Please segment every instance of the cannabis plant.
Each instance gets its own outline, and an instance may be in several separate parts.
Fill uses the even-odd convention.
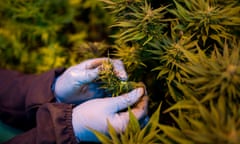
[[[108,4],[110,4],[106,7],[113,11],[114,16],[115,15],[119,17],[115,20],[115,24],[111,26],[114,27],[120,28],[120,32],[113,36],[119,39],[118,40],[118,41],[126,43],[127,42],[131,42],[135,41],[143,45],[155,37],[158,38],[163,34],[163,30],[166,26],[166,19],[163,19],[166,13],[166,6],[164,7],[160,7],[156,9],[152,9],[152,8],[151,4],[147,1],[142,1],[138,0],[128,1],[125,0],[116,2],[117,1],[111,0],[101,0],[104,2]],[[119,9],[118,8],[122,3],[126,4]]]
[[[171,143],[177,142],[178,143],[186,143],[190,144],[197,143],[201,143],[210,144],[217,143],[236,144],[240,142],[239,135],[240,137],[240,121],[239,104],[234,103],[233,101],[226,103],[227,97],[226,95],[222,95],[216,100],[211,100],[204,104],[197,100],[193,94],[188,100],[183,100],[178,102],[167,110],[165,111],[168,112],[173,110],[177,110],[178,116],[172,112],[171,115],[177,124],[177,127],[166,125],[160,124],[160,129],[164,132],[161,136],[166,140],[171,141]]]
[[[189,88],[189,90],[197,96],[202,102],[210,100],[219,97],[223,95],[227,97],[226,99],[228,103],[229,102],[240,103],[240,93],[239,89],[240,81],[240,64],[239,66],[240,59],[239,42],[236,42],[231,45],[225,45],[221,54],[216,46],[210,58],[200,49],[200,47],[197,55],[190,52],[182,49],[182,51],[187,58],[189,62],[188,64],[181,64],[181,69],[187,73],[189,77],[184,78],[184,87]]]
[[[114,54],[125,62],[128,69],[131,74],[135,69],[144,66],[144,62],[148,57],[144,51],[146,48],[146,44],[150,42],[150,41],[154,39],[158,39],[162,37],[164,33],[164,29],[166,28],[168,20],[164,18],[167,11],[167,6],[163,6],[155,9],[153,9],[150,2],[141,0],[126,1],[126,0],[117,1],[111,0],[101,0],[106,4],[106,8],[113,12],[111,13],[116,17],[114,23],[111,27],[112,29],[116,29],[119,31],[111,36],[116,39],[115,44],[117,46],[114,46],[115,50]]]
[[[166,82],[171,96],[172,96],[174,100],[176,100],[180,98],[180,96],[177,96],[174,92],[174,86],[172,82],[175,80],[179,82],[183,82],[183,77],[188,77],[187,73],[179,67],[179,64],[186,63],[188,60],[185,56],[181,49],[194,52],[197,44],[193,41],[191,41],[191,39],[184,38],[180,38],[179,40],[174,41],[167,37],[165,38],[164,38],[160,41],[155,41],[149,44],[152,46],[152,50],[147,50],[152,54],[152,58],[159,60],[158,66],[157,66],[152,70],[155,71],[159,71],[157,78]]]
[[[191,0],[181,0],[177,1],[175,0],[174,3],[177,9],[169,9],[169,13],[170,12],[175,15],[179,22],[176,26],[176,28],[181,30],[185,33],[191,34],[194,40],[199,40],[199,44],[202,44],[202,48],[206,49],[208,45],[215,43],[222,44],[222,39],[229,39],[233,37],[233,30],[235,26],[239,28],[240,24],[240,16],[239,18],[240,8],[238,4],[237,6],[235,1],[230,1],[233,2],[227,5],[222,5],[213,0],[197,0],[199,1]]]
[[[160,131],[158,124],[159,119],[160,115],[160,112],[161,104],[151,117],[149,121],[146,125],[141,125],[141,123],[139,122],[129,108],[129,123],[127,127],[126,128],[125,132],[118,134],[117,133],[115,129],[111,126],[111,123],[108,123],[108,129],[109,135],[105,135],[95,130],[92,130],[99,140],[104,144],[159,144],[160,140],[158,134]]]
[[[232,45],[225,44],[222,54],[218,50],[216,47],[210,58],[199,48],[197,55],[189,51],[182,49],[181,50],[188,60],[189,62],[178,67],[185,71],[189,76],[181,83],[177,82],[177,86],[182,92],[184,99],[180,100],[175,104],[166,110],[165,112],[169,112],[175,110],[171,115],[177,124],[178,127],[160,124],[160,129],[164,132],[161,136],[166,140],[171,141],[171,143],[177,142],[178,143],[231,143],[236,144],[240,142],[239,136],[240,136],[239,122],[240,118],[239,107],[239,80],[238,76],[239,58],[239,43],[235,43]],[[178,117],[176,114],[177,111]]]
[[[156,9],[152,9],[151,4],[146,1],[143,3],[144,2],[131,6],[133,7],[128,7],[130,11],[123,16],[128,18],[127,22],[126,20],[120,21],[116,21],[116,24],[112,26],[115,27],[121,28],[121,32],[114,36],[118,38],[120,42],[128,43],[126,42],[133,42],[135,41],[142,45],[144,45],[151,40],[155,38],[158,39],[162,36],[163,32],[163,28],[167,27],[166,26],[166,22],[165,18],[163,21],[164,16],[166,12],[166,7],[160,7]]]
[[[112,62],[110,60],[106,61],[102,64],[102,68],[100,70],[98,81],[103,85],[100,87],[104,89],[113,96],[118,96],[122,94],[126,93],[134,89],[135,88],[139,87],[143,87],[145,86],[141,83],[137,83],[137,82],[121,80],[118,76],[117,78]]]
[[[126,67],[128,72],[130,73],[134,71],[136,69],[140,67],[145,67],[147,66],[143,63],[143,59],[142,61],[140,54],[141,56],[142,49],[139,44],[134,44],[130,46],[129,46],[125,44],[118,45],[118,43],[115,47],[116,51],[117,52],[113,54],[113,55],[121,59],[124,63]]]
[[[240,104],[240,92],[239,88],[240,70],[239,64],[240,58],[240,14],[240,2],[236,0],[163,0],[159,1],[147,0],[97,0],[89,1],[75,0],[47,1],[43,0],[23,2],[19,0],[11,0],[4,2],[0,0],[0,55],[1,59],[0,66],[6,68],[13,68],[29,72],[44,71],[53,67],[68,66],[93,57],[109,56],[121,59],[124,63],[129,77],[128,81],[123,81],[116,77],[111,61],[107,61],[100,71],[100,77],[97,81],[113,96],[117,96],[141,85],[137,81],[144,82],[150,98],[149,111],[152,115],[148,124],[142,128],[130,111],[130,121],[126,131],[118,135],[109,122],[109,135],[105,136],[95,131],[94,132],[102,143],[165,143],[169,144],[182,143],[227,143],[235,144],[240,143]],[[159,119],[160,110],[156,108],[159,103],[163,104],[165,118]],[[105,36],[109,31],[111,39]],[[104,29],[109,26],[108,30]]]
[[[147,82],[147,88],[153,90],[149,87],[159,88],[150,94],[151,102],[157,104],[162,100],[168,108],[165,112],[171,116],[168,123],[164,122],[158,125],[160,130],[157,134],[157,143],[167,143],[171,144],[176,143],[239,143],[239,80],[238,76],[239,56],[239,34],[240,18],[239,13],[240,9],[238,1],[207,0],[191,1],[184,0],[164,1],[159,2],[143,0],[130,1],[102,0],[107,8],[111,10],[115,18],[112,27],[116,32],[112,37],[116,39],[113,48],[113,55],[123,60],[130,75],[136,75],[136,71],[145,75],[141,77],[143,82]],[[133,143],[132,138],[124,141],[119,140],[119,136],[112,133],[106,142],[113,143],[113,138],[116,143]],[[162,99],[162,95],[167,96]]]
[[[64,0],[53,0],[49,1],[37,0],[29,0],[25,1],[19,0],[10,0],[5,2],[3,1],[0,2],[0,15],[1,19],[0,24],[0,55],[1,59],[0,66],[4,68],[10,68],[25,72],[41,72],[57,67],[68,66],[79,63],[82,59],[77,59],[78,54],[72,52],[73,48],[75,51],[81,45],[87,41],[102,41],[107,32],[106,28],[111,22],[111,16],[106,14],[106,12],[98,1]],[[95,33],[97,29],[99,33]]]

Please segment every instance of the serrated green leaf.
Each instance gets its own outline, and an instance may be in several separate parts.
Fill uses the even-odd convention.
[[[206,43],[206,41],[208,37],[206,35],[202,35],[203,45],[207,44]]]
[[[196,77],[198,78],[194,78],[185,80],[187,82],[191,84],[200,84],[209,82],[209,78],[205,77]]]
[[[145,143],[150,143],[152,142],[150,141],[155,142],[158,140],[156,136],[157,136],[160,131],[160,129],[152,131],[149,132],[151,133],[146,134],[144,137],[139,137],[140,140],[140,138],[143,140],[140,142]]]
[[[112,140],[112,143],[117,144],[121,144],[120,139],[119,141],[118,135],[116,131],[113,127],[109,121],[107,121],[108,127],[108,132]]]
[[[163,75],[167,74],[170,70],[167,68],[162,68],[159,73],[157,77],[157,78],[161,78]],[[154,69],[152,70],[156,70],[160,68],[158,67]]]
[[[172,98],[176,101],[178,100],[178,97],[176,92],[173,87],[172,87],[170,83],[166,84],[168,85],[169,92]]]
[[[214,105],[213,101],[210,101],[210,108],[211,114],[210,112],[212,119],[216,120],[215,123],[216,126],[214,127],[218,127],[218,129],[221,124],[220,122],[221,122],[222,117],[220,116],[215,104]]]
[[[204,96],[203,97],[201,100],[201,103],[203,103],[207,101],[211,100],[217,97],[218,95],[214,92],[210,92],[208,93]]]
[[[153,39],[153,36],[148,36],[148,39],[143,43],[143,47],[144,46],[148,43]]]
[[[214,140],[208,137],[212,137],[210,136],[212,135],[208,136],[210,135],[208,134],[199,133],[198,131],[186,130],[184,132],[189,138],[189,140],[190,138],[192,142],[199,143],[214,143]]]
[[[110,0],[99,0],[102,2],[107,3],[105,4],[115,5],[116,3]]]
[[[170,115],[177,124],[178,126],[181,130],[187,129],[191,128],[190,127],[188,123],[184,118],[184,116],[181,111],[181,110],[178,111],[179,115],[178,113],[179,117],[177,117],[172,113],[170,113]]]
[[[139,134],[140,137],[145,137],[143,136],[149,132],[153,131],[157,129],[159,120],[161,107],[162,103],[160,103],[159,107],[157,109],[152,115],[149,120],[149,121],[146,125],[141,131]]]
[[[185,85],[182,84],[178,82],[176,82],[177,86],[177,88],[179,88],[183,93],[185,97],[190,98],[194,96],[194,92],[189,88]]]
[[[221,117],[225,117],[226,115],[226,101],[224,96],[219,96],[217,104],[219,112],[222,116]],[[224,119],[226,118],[222,118]]]
[[[198,119],[196,119],[190,118],[189,116],[185,118],[189,121],[189,122],[191,126],[194,131],[198,132],[198,131],[202,133],[206,133],[210,130],[208,128],[207,130],[206,124],[202,121]]]
[[[198,108],[195,103],[196,102],[194,102],[191,100],[183,100],[179,101],[175,104],[170,107],[163,112],[165,113],[169,112],[173,110],[186,109],[190,109],[194,110],[198,109]]]
[[[128,108],[129,114],[129,120],[128,129],[130,129],[132,133],[133,133],[137,134],[140,130],[140,125],[137,119],[134,115],[132,111],[131,112],[130,108]]]
[[[183,52],[184,56],[186,56],[187,59],[192,62],[195,63],[199,61],[197,55],[189,51],[182,48],[181,47],[180,51]]]
[[[174,2],[176,6],[178,13],[177,11],[177,16],[181,16],[179,17],[182,18],[187,21],[190,21],[189,17],[187,16],[188,12],[184,7],[174,0]]]
[[[167,80],[171,83],[174,79],[175,77],[175,72],[174,72],[170,70],[168,74]]]
[[[225,28],[221,25],[214,24],[210,24],[212,25],[209,25],[211,29],[212,29],[218,32],[225,31],[227,29]]]
[[[120,134],[120,138],[122,143],[124,144],[129,143],[129,139],[127,133],[126,135],[126,131],[125,134]]]
[[[212,124],[212,121],[211,116],[207,108],[201,104],[198,104],[198,109],[201,115],[201,116],[206,123]]]
[[[173,144],[173,141],[166,137],[165,134],[160,134],[162,135],[157,135],[157,137],[159,140],[160,141],[164,144]],[[160,143],[155,143],[158,144]]]
[[[112,142],[109,137],[102,133],[97,131],[98,130],[96,130],[89,128],[91,131],[91,132],[95,133],[94,134],[98,139],[100,141],[105,144],[111,144]]]
[[[164,133],[165,134],[169,137],[175,141],[179,143],[189,144],[193,144],[194,143],[190,141],[186,139],[186,138],[182,132],[178,129],[175,127],[173,127],[165,125],[160,124],[159,126],[160,128]]]
[[[113,27],[135,27],[136,25],[134,23],[125,21],[121,21],[113,25],[111,26]]]
[[[209,38],[211,38],[216,41],[220,44],[222,44],[221,38],[217,35],[213,34],[209,36],[211,37]]]
[[[132,34],[128,36],[128,39],[126,38],[127,41],[134,41],[141,40],[147,36],[143,33],[139,32],[136,33],[138,34],[132,35]]]

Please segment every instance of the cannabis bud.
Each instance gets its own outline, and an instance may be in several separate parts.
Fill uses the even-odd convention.
[[[134,89],[135,88],[139,87],[143,87],[145,86],[141,83],[139,83],[131,81],[124,81],[119,78],[116,76],[112,62],[109,60],[103,63],[99,73],[99,75],[98,82],[99,80],[102,85],[100,87],[106,90],[108,92],[114,97],[120,95],[124,93],[126,93]]]

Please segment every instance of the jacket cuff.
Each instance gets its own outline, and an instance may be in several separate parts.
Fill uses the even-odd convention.
[[[73,130],[72,119],[72,111],[73,105],[69,104],[55,103],[47,103],[40,107],[37,113],[37,138],[40,138],[36,141],[41,142],[57,143],[61,144],[66,143],[77,144],[78,142],[76,138]]]

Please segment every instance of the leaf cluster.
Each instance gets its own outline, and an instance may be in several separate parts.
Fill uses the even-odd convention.
[[[228,1],[218,0],[175,0],[168,5],[160,2],[158,7],[151,7],[151,1],[146,0],[132,1],[121,1],[124,6],[113,0],[104,0],[107,9],[113,10],[114,19],[114,23],[111,28],[118,30],[113,36],[116,40],[114,47],[116,50],[113,55],[123,60],[131,74],[135,74],[135,71],[142,71],[145,75],[141,77],[143,81],[152,82],[146,87],[157,87],[153,84],[160,84],[161,90],[156,90],[156,93],[151,93],[150,98],[160,97],[162,95],[166,96],[164,101],[169,105],[165,113],[170,115],[174,123],[168,124],[158,124],[160,130],[157,135],[156,141],[169,144],[178,143],[240,143],[239,110],[240,93],[239,88],[239,50],[240,2],[232,0]],[[127,139],[124,143],[132,143],[132,138]],[[156,106],[160,102],[160,98],[155,102]],[[157,75],[152,76],[155,71],[159,71]],[[112,140],[119,137],[111,135]],[[160,92],[166,92],[161,94]]]
[[[240,59],[239,46],[239,42],[235,42],[231,47],[228,45],[226,43],[221,54],[217,47],[209,58],[203,51],[199,49],[199,51],[197,55],[185,50],[183,52],[189,61],[189,64],[181,64],[181,69],[186,72],[190,76],[184,79],[183,87],[187,87],[182,91],[188,91],[195,94],[198,99],[204,102],[218,97],[223,96],[227,97],[227,102],[234,102],[238,103],[240,99],[240,93],[239,89],[240,79],[240,71],[239,63]]]
[[[207,106],[196,99],[192,95],[191,99],[179,101],[174,105],[165,111],[168,112],[174,110],[178,110],[178,116],[172,112],[171,115],[176,122],[177,123],[177,127],[166,125],[160,125],[160,129],[164,132],[163,136],[165,136],[165,140],[169,140],[173,142],[182,143],[190,143],[188,144],[197,143],[221,143],[236,144],[240,142],[239,135],[240,135],[240,131],[239,127],[240,123],[239,104],[226,103],[226,99],[225,96],[221,96],[216,100],[212,100],[208,101]]]
[[[117,31],[112,37],[116,39],[115,44],[117,46],[113,46],[115,50],[114,55],[119,58],[125,62],[126,66],[131,73],[136,69],[140,68],[145,67],[144,60],[148,58],[148,55],[146,55],[145,51],[147,44],[152,40],[161,38],[164,32],[164,29],[167,28],[167,22],[170,21],[164,17],[167,12],[167,6],[163,6],[156,9],[153,9],[150,2],[141,0],[133,0],[129,1],[123,0],[119,1],[109,0],[102,0],[105,4],[107,9],[112,12],[115,18],[114,23],[111,27],[112,29],[116,29]]]
[[[240,26],[240,16],[239,18],[240,6],[236,2],[232,1],[226,5],[220,5],[217,1],[209,0],[201,0],[197,1],[193,0],[181,0],[179,3],[175,0],[174,3],[177,9],[169,9],[169,12],[175,15],[179,22],[174,28],[179,29],[186,33],[191,34],[194,39],[198,39],[200,44],[201,42],[204,47],[210,44],[208,42],[222,44],[222,39],[229,39],[234,37],[233,31],[235,26],[235,28]]]
[[[108,32],[108,31],[105,27],[111,23],[111,16],[106,14],[106,12],[98,1],[67,0],[53,0],[49,1],[41,0],[10,0],[5,2],[3,1],[0,2],[0,15],[1,19],[0,24],[0,55],[1,59],[0,66],[4,68],[8,68],[30,73],[42,72],[47,70],[65,65],[66,66],[72,65],[78,63],[83,59],[77,59],[80,53],[74,53],[78,47],[87,41],[102,41]]]
[[[111,123],[108,123],[108,130],[109,134],[107,135],[105,135],[95,130],[92,130],[93,132],[97,137],[103,144],[142,144],[140,143],[149,144],[158,144],[160,141],[160,137],[159,139],[158,134],[160,131],[158,124],[159,119],[160,115],[160,112],[161,104],[152,116],[147,124],[142,127],[140,122],[139,122],[129,108],[129,123],[127,127],[126,128],[125,132],[123,132],[119,134],[116,131],[112,126]]]

